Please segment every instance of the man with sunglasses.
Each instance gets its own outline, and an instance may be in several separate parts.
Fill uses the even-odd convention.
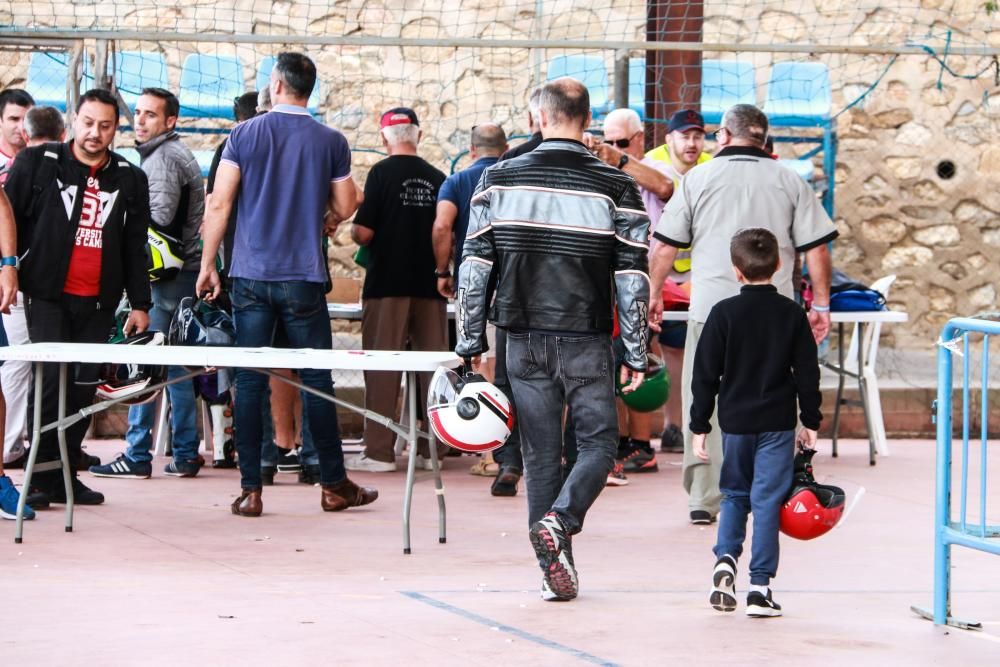
[[[652,224],[656,222],[662,209],[673,193],[674,186],[667,165],[645,156],[644,127],[637,112],[628,108],[619,108],[609,113],[603,121],[603,141],[592,140],[591,148],[601,160],[633,177],[639,187],[640,194]],[[621,484],[625,473],[657,472],[658,468],[655,453],[651,445],[651,413],[641,413],[627,409],[627,420],[622,425],[616,458],[621,464],[621,469],[617,466],[608,480],[609,484]],[[619,403],[620,415],[623,406]]]

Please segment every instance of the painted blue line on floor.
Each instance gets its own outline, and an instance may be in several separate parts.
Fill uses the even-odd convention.
[[[501,632],[513,635],[519,638],[575,657],[586,662],[607,667],[618,667],[617,663],[606,660],[577,649],[561,644],[485,617],[475,613],[413,591],[401,591],[402,594],[415,600],[454,614],[490,628],[496,628]]]

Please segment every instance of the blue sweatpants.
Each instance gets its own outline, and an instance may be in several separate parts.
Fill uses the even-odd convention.
[[[722,496],[717,542],[714,551],[717,558],[727,554],[736,559],[742,554],[748,514],[753,513],[753,536],[750,567],[750,584],[766,586],[776,574],[779,558],[779,521],[781,506],[793,482],[794,430],[751,434],[722,434],[723,446],[723,460],[720,478],[720,489]]]

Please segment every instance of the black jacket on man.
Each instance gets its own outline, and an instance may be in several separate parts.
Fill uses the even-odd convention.
[[[38,299],[57,300],[62,296],[82,209],[90,168],[74,158],[70,143],[48,143],[20,151],[4,187],[12,206],[17,227],[20,287],[25,294]],[[115,309],[124,289],[134,310],[148,311],[152,307],[147,267],[147,229],[150,223],[148,182],[144,172],[112,151],[107,162],[100,172],[99,185],[108,207],[102,232],[102,261],[98,301],[100,308]]]
[[[502,328],[556,332],[612,333],[615,305],[625,351],[624,363],[635,371],[645,371],[649,284],[647,255],[649,220],[634,179],[595,157],[578,141],[551,138],[527,154],[494,165],[484,172],[472,201],[466,244],[459,270],[457,302],[458,354],[472,357],[484,352],[486,318]],[[489,296],[494,279],[497,284],[491,306]]]

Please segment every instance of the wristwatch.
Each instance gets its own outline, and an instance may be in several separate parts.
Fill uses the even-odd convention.
[[[434,273],[437,278],[448,278],[452,276],[452,273],[448,268],[443,271],[435,270]]]
[[[621,171],[628,162],[629,162],[630,158],[628,154],[623,154],[619,161],[617,168]]]
[[[19,270],[19,258],[15,255],[7,256],[0,258],[0,267],[7,266],[12,266],[15,270]]]

